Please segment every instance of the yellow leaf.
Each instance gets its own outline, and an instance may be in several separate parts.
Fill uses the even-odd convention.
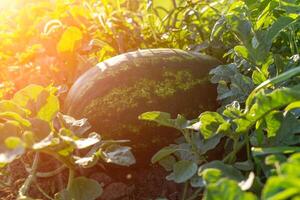
[[[57,45],[57,50],[60,54],[61,53],[73,52],[76,44],[82,39],[82,33],[79,28],[72,26],[70,27],[69,27],[65,30],[60,39],[60,40]]]

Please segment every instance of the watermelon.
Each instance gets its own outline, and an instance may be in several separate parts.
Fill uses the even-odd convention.
[[[210,83],[208,74],[210,70],[220,64],[218,60],[206,55],[175,49],[147,49],[127,53],[116,56],[98,64],[80,76],[70,89],[66,99],[64,108],[66,113],[77,118],[87,118],[95,131],[99,132],[105,139],[129,139],[137,156],[137,161],[148,160],[158,150],[162,147],[171,143],[180,135],[177,131],[170,128],[162,127],[158,127],[151,123],[138,120],[138,116],[143,113],[149,111],[161,111],[170,113],[175,118],[177,114],[181,114],[187,118],[192,119],[198,116],[201,112],[209,110],[215,110],[218,106],[216,99],[217,93],[215,85]]]

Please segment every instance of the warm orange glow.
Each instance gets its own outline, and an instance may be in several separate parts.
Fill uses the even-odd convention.
[[[16,1],[12,0],[0,0],[0,9],[4,9],[9,7],[15,5]]]

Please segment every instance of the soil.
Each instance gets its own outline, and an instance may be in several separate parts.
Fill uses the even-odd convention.
[[[180,199],[182,185],[176,184],[165,179],[168,172],[156,165],[126,167],[122,167],[110,165],[97,166],[90,169],[86,169],[77,172],[76,176],[85,176],[97,181],[102,185],[104,190],[102,196],[96,200],[154,200],[158,198],[166,198],[169,200],[175,200]],[[16,200],[17,192],[21,186],[28,174],[25,169],[24,163],[30,163],[32,155],[26,158],[23,158],[23,161],[19,160],[13,162],[10,166],[11,176],[10,178],[12,183],[10,187],[0,188],[0,200]],[[57,175],[49,178],[37,178],[37,181],[40,188],[45,191],[48,195],[53,197],[56,192],[61,190],[66,187],[68,172],[69,171],[65,170]],[[39,167],[39,172],[44,172],[53,170],[59,166],[60,164],[47,156],[43,155]],[[37,188],[35,184],[33,184],[29,192],[29,196],[39,199],[48,200]]]
[[[159,166],[150,164],[150,158],[145,155],[144,160],[135,165],[128,167],[122,167],[111,164],[99,164],[96,166],[91,168],[79,170],[76,172],[76,176],[84,176],[98,181],[103,187],[103,194],[96,200],[155,200],[159,198],[165,198],[169,200],[176,200],[181,199],[183,186],[167,180],[165,178],[169,173]],[[10,187],[0,188],[0,200],[15,200],[16,198],[18,189],[20,188],[28,174],[25,168],[25,164],[30,164],[33,160],[33,155],[27,154],[27,156],[13,162],[9,167],[11,183],[12,183]],[[66,169],[55,176],[48,178],[37,178],[37,182],[39,186],[47,194],[52,197],[58,192],[66,188],[68,177],[68,170]],[[43,154],[40,158],[38,169],[39,172],[48,172],[61,167],[60,163],[49,156]],[[224,141],[216,148],[212,151],[208,152],[207,160],[219,160],[224,153],[222,148]],[[48,200],[37,188],[35,184],[33,184],[29,191],[29,195],[37,199]],[[188,197],[194,191],[188,190]],[[149,159],[149,163],[145,161]]]

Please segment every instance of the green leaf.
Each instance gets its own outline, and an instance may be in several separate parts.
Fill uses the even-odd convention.
[[[228,131],[225,129],[231,128],[227,126],[228,124],[222,116],[216,112],[207,112],[209,111],[202,113],[199,118],[200,122],[201,122],[200,129],[200,130],[202,134],[206,139],[211,137],[219,133],[222,133]],[[226,128],[223,130],[224,126]]]
[[[270,14],[273,10],[275,8],[278,6],[278,2],[274,1],[269,1],[267,5],[265,6],[263,11],[260,14],[257,19],[256,24],[256,29],[258,29],[262,27],[262,25],[271,20],[268,19],[270,18]]]
[[[84,134],[85,132],[91,128],[91,126],[86,118],[80,119],[81,120],[76,120],[76,119],[70,116],[61,114],[62,113],[58,113],[58,117],[60,121],[64,127],[71,130],[76,136],[80,136]]]
[[[252,151],[253,156],[262,156],[272,154],[281,153],[288,154],[296,152],[300,152],[300,147],[296,147],[282,146],[278,146],[276,147],[268,147],[264,148],[258,147],[252,147],[251,151]]]
[[[55,116],[59,109],[59,101],[57,97],[55,96],[49,91],[41,86],[35,85],[29,85],[15,94],[12,100],[17,104],[23,107],[24,107],[28,108],[33,116],[37,116],[40,119],[50,122]],[[50,87],[49,90],[51,89]]]
[[[0,118],[8,119],[9,120],[13,120],[19,123],[23,126],[26,127],[30,127],[31,125],[30,121],[29,121],[18,114],[13,112],[3,112],[1,113],[0,114]]]
[[[164,158],[159,160],[159,165],[163,167],[166,171],[171,171],[173,170],[173,166],[176,162],[176,158],[174,156],[170,155],[171,156],[164,157]]]
[[[57,97],[45,90],[41,92],[37,99],[37,117],[45,121],[51,122],[54,118],[59,110],[59,101]]]
[[[29,100],[34,100],[35,102],[40,94],[44,89],[42,86],[34,85],[30,85],[20,90],[16,93],[12,99],[12,101],[18,105],[22,106],[23,107],[27,107]]]
[[[84,149],[92,146],[100,142],[101,140],[101,136],[98,134],[94,132],[89,134],[90,135],[86,138],[79,138],[73,135],[73,134],[70,130],[62,128],[63,129],[60,129],[59,137],[62,138],[60,139],[68,144],[74,145],[73,146],[74,148],[79,149]]]
[[[300,178],[300,173],[299,169],[300,165],[300,153],[294,153],[289,157],[287,161],[286,162],[286,158],[283,156],[280,158],[278,158],[279,162],[281,162],[281,166],[280,169],[281,175],[283,175],[289,177],[295,177]]]
[[[299,74],[300,74],[300,66],[298,66],[275,77],[271,79],[269,79],[265,81],[255,88],[248,97],[246,103],[246,112],[249,110],[253,103],[253,101],[257,93],[262,89],[271,85],[274,85],[285,81],[288,80],[293,77]]]
[[[151,111],[153,112],[148,112],[144,113],[139,116],[139,119],[144,120],[157,122],[159,124],[166,126],[171,126],[169,125],[173,126],[173,124],[170,124],[171,115],[169,113],[156,111]]]
[[[281,126],[281,124],[283,120],[283,116],[282,112],[276,111],[274,111],[265,116],[265,120],[266,124],[267,132],[268,137],[272,137],[276,136],[276,135],[279,130]]]
[[[256,36],[254,36],[253,38],[252,36],[251,45],[252,43],[252,48],[256,49],[259,45],[260,44]]]
[[[266,137],[263,128],[264,130],[264,124],[262,120],[260,120],[256,122],[256,127],[255,125],[256,130],[255,128],[254,133],[250,138],[251,142],[253,145],[254,146],[260,146],[266,141]]]
[[[129,166],[135,164],[136,162],[135,158],[131,152],[131,148],[130,147],[122,146],[115,144],[109,146],[104,150],[100,151],[100,154],[103,160],[104,159],[106,162],[111,163],[112,163],[123,166]]]
[[[291,199],[292,197],[296,198],[296,197],[300,198],[300,179],[298,178],[291,177],[287,178],[288,177],[270,177],[267,181],[262,193],[262,199],[273,199],[271,200]]]
[[[236,130],[238,132],[244,132],[248,130],[251,126],[255,124],[257,120],[261,119],[264,116],[270,112],[275,109],[279,109],[295,101],[296,101],[300,100],[300,85],[297,85],[292,87],[286,88],[280,88],[275,90],[268,94],[265,93],[265,91],[261,91],[255,95],[255,102],[246,113],[244,118],[235,119],[234,121],[237,125],[238,126]]]
[[[248,49],[244,46],[235,46],[234,49],[237,54],[247,60],[249,60],[249,53]]]
[[[282,113],[278,113],[277,121],[272,124],[278,124],[276,123],[280,122],[280,126],[278,130],[278,128],[276,128],[276,132],[274,137],[269,138],[269,143],[273,145],[296,145],[300,143],[300,137],[298,134],[300,131],[300,122],[298,118],[297,120],[297,117],[291,113],[290,112],[284,113],[280,112]]]
[[[282,74],[285,70],[286,72],[286,67],[287,67],[284,62],[284,58],[283,55],[277,54],[273,54],[274,63],[276,67],[277,72],[280,74]]]
[[[156,111],[151,111],[153,112],[148,112],[144,113],[139,116],[139,119],[143,120],[152,121],[164,126],[175,128],[181,130],[188,127],[188,122],[183,116],[179,115],[178,115],[176,119],[171,119],[171,115],[169,113]]]
[[[204,170],[207,169],[217,169],[221,171],[223,176],[240,182],[241,181],[245,178],[244,177],[241,172],[230,165],[225,164],[221,161],[215,160],[217,161],[212,161],[208,163],[204,164],[199,167],[198,174],[199,175],[201,176],[202,175]]]
[[[66,158],[69,159],[69,158],[74,151],[75,150],[73,146],[69,145],[61,145],[63,146],[58,149],[60,150],[57,150],[53,153],[55,154],[57,153],[58,155]],[[51,148],[50,151],[52,150],[53,151]],[[48,147],[50,147],[49,145]]]
[[[67,28],[62,35],[57,45],[57,52],[62,53],[72,53],[75,49],[77,44],[82,40],[83,36],[83,35],[80,29],[74,26],[71,26]]]
[[[272,42],[280,32],[290,25],[291,23],[295,22],[294,19],[286,16],[282,16],[276,19],[276,20],[268,30],[266,34],[266,43],[268,44],[272,44]]]
[[[200,152],[203,156],[207,151],[215,149],[215,147],[219,144],[221,139],[222,139],[223,135],[222,134],[218,134],[218,135],[213,136],[207,139],[204,139],[197,142],[198,150],[199,148],[199,154]]]
[[[233,166],[233,167],[242,171],[249,171],[254,169],[254,165],[252,161],[250,160],[245,160],[247,161],[239,162],[235,162]]]
[[[201,188],[199,187],[203,188],[205,186],[205,182],[202,177],[201,177],[196,174],[190,179],[190,185],[195,188]]]
[[[196,156],[194,150],[192,149],[192,145],[188,143],[184,143],[186,142],[178,144],[178,151],[177,151],[173,154],[180,160],[190,160],[196,162],[200,161],[199,160],[199,158],[197,154]]]
[[[69,193],[72,198],[72,200],[94,200],[101,196],[103,190],[101,186],[97,181],[83,177],[77,177],[72,180],[70,188],[68,190]]]
[[[204,200],[221,200],[225,198],[227,199],[225,200],[256,200],[257,198],[256,196],[251,193],[245,192],[242,191],[238,185],[239,184],[235,181],[224,178],[219,181],[215,183],[211,184],[208,185],[204,194]]]
[[[91,155],[93,156],[79,157],[74,156],[75,161],[75,165],[76,164],[81,167],[85,168],[89,168],[94,166],[96,165],[98,161],[98,157],[95,155]]]
[[[214,183],[215,183],[222,177],[222,173],[221,170],[214,168],[208,168],[204,170],[203,169],[202,176],[204,180],[205,180],[207,184]]]
[[[268,155],[265,159],[265,164],[268,165],[276,165],[280,163],[286,162],[287,160],[286,156],[285,156],[282,154],[270,154],[272,155]]]
[[[257,70],[254,70],[252,74],[252,79],[254,83],[258,85],[259,84],[260,84],[265,81],[267,80],[265,79],[267,79],[263,73]]]
[[[231,104],[226,105],[224,112],[223,110],[223,115],[230,118],[234,119],[235,118],[241,117],[243,114],[241,110],[240,105],[238,101],[234,101],[230,103]]]
[[[285,109],[285,111],[289,111],[300,108],[300,101],[295,101],[297,102],[294,102],[288,105]]]
[[[212,29],[210,37],[210,41],[212,41],[216,38],[218,38],[218,35],[219,37],[221,33],[223,28],[225,27],[225,23],[226,21],[223,15],[222,17],[221,15],[220,19],[218,19],[214,25],[213,29]]]
[[[218,93],[218,100],[222,101],[223,105],[226,105],[232,103],[233,101],[244,102],[254,87],[252,80],[248,77],[244,75],[239,72],[238,67],[239,67],[237,63],[232,63],[225,65],[221,65],[211,70],[210,73],[212,75],[211,82],[213,83],[217,83],[218,85],[218,89],[217,87]]]
[[[161,149],[151,158],[151,161],[153,164],[168,156],[172,154],[178,150],[179,150],[179,147],[176,145],[171,145],[173,146],[168,146]]]
[[[88,137],[89,138],[81,138],[77,140],[75,140],[75,144],[77,149],[82,149],[93,146],[94,145],[100,142],[101,140],[101,136],[98,134],[94,132],[95,133],[90,133]]]
[[[296,145],[300,143],[300,138],[298,134],[300,130],[300,125],[299,121],[295,115],[289,112],[285,112],[285,113],[278,111],[273,111],[266,116],[265,119],[264,123],[260,123],[261,121],[258,121],[256,128],[255,132],[258,133],[258,130],[262,131],[262,129],[266,130],[268,134],[268,141],[265,140],[265,143],[268,143],[268,145],[276,146],[289,145]],[[256,134],[257,140],[258,140],[260,136]],[[259,128],[258,125],[259,122],[260,124]],[[263,134],[265,133],[260,133]]]
[[[65,189],[55,194],[55,200],[73,200],[70,194],[67,189]]]
[[[15,149],[19,147],[22,147],[23,145],[22,140],[18,137],[7,137],[4,142],[6,147],[9,149]]]
[[[277,176],[273,176],[268,179],[262,193],[262,199],[296,199],[300,197],[300,189],[299,191],[300,186],[299,181],[300,183],[300,174],[299,170],[300,164],[300,153],[293,153],[290,157],[286,162],[286,157],[281,154],[275,156],[273,155],[268,156],[268,160],[265,161],[271,164],[275,164],[280,171]]]
[[[242,42],[245,45],[249,45],[252,37],[252,27],[251,22],[244,18],[243,18],[240,16],[233,15],[229,15],[227,18],[228,22],[229,23],[232,30],[236,35]]]
[[[55,137],[53,133],[52,133],[47,136],[47,137],[40,141],[33,144],[32,148],[35,150],[40,150],[50,147],[58,145],[60,142],[59,138]]]
[[[30,114],[30,111],[21,107],[17,104],[12,101],[5,100],[1,100],[0,103],[0,112],[13,112],[19,114],[20,116],[25,117]]]
[[[185,160],[181,160],[176,163],[175,163],[173,167],[174,178],[173,180],[177,183],[182,183],[188,180],[196,174],[197,170],[197,164],[191,161]]]

